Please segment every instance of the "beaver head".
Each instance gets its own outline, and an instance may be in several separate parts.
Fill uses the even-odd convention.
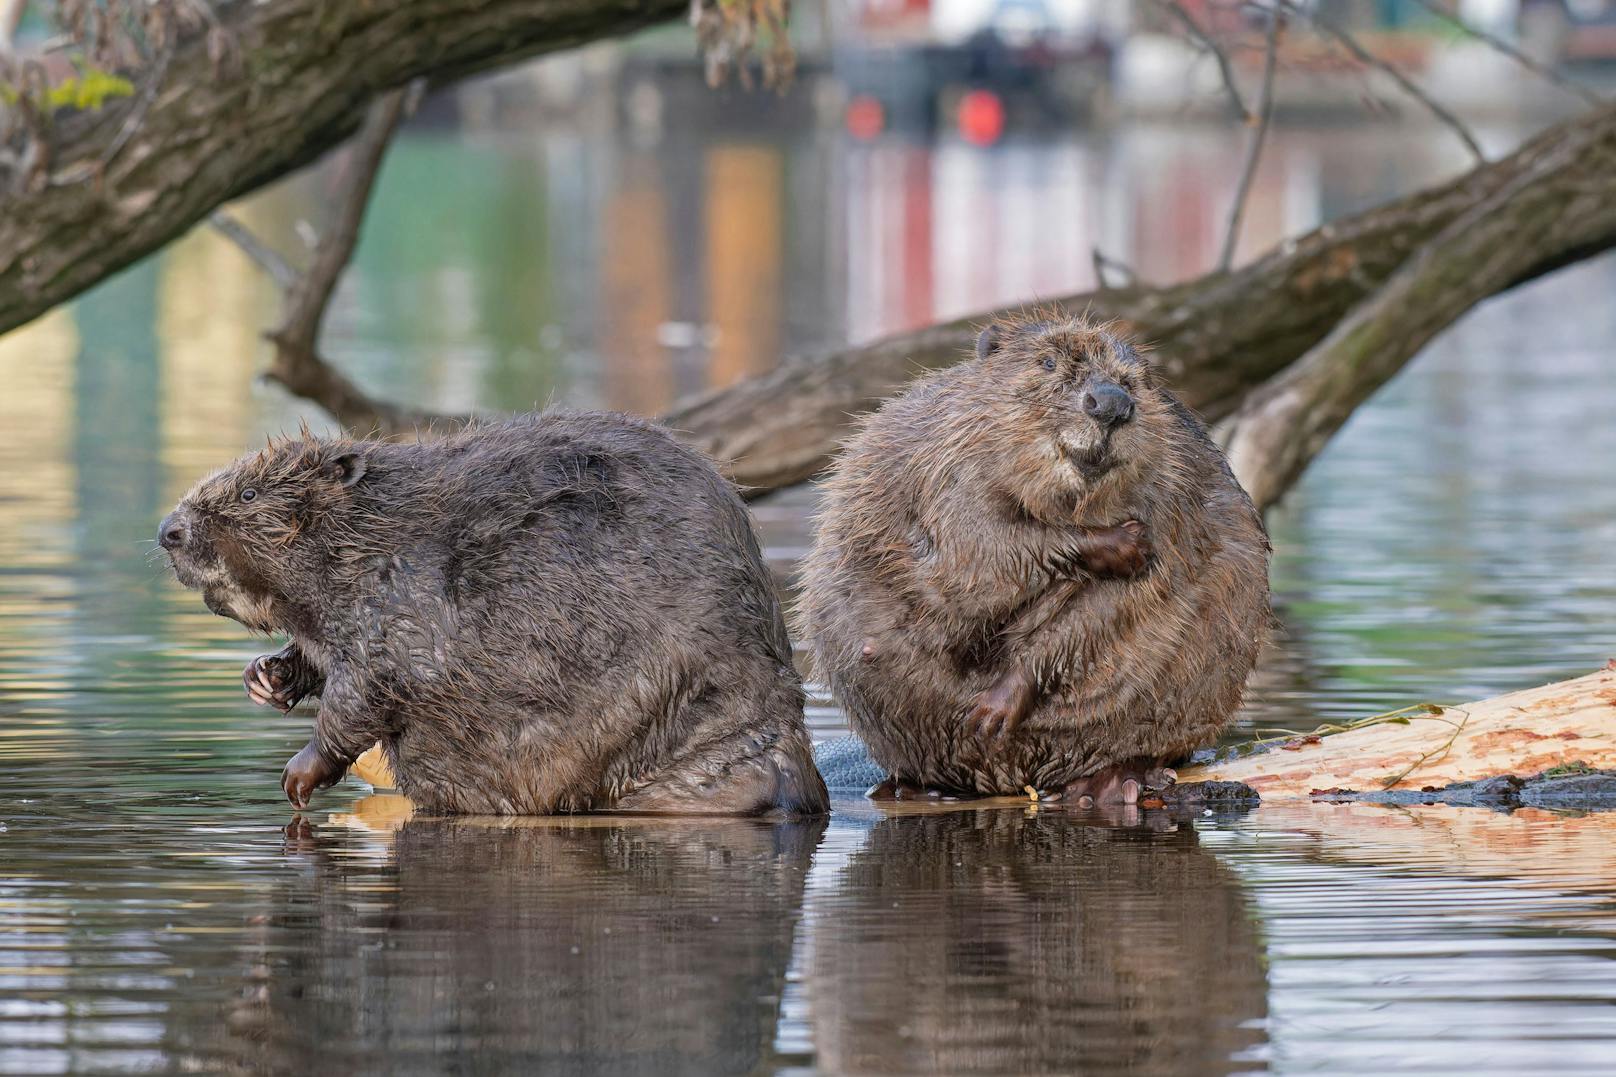
[[[348,515],[341,511],[367,472],[363,446],[344,440],[307,436],[281,439],[200,481],[159,524],[157,540],[168,553],[178,581],[201,592],[210,610],[260,632],[289,631],[306,616],[305,605],[315,600],[330,569],[328,553],[317,535]]]
[[[1029,506],[1059,502],[1067,505],[1112,491],[1124,491],[1163,463],[1164,449],[1181,425],[1142,354],[1112,328],[1078,319],[1030,317],[997,321],[982,330],[977,342],[977,375],[993,387],[986,397],[995,417],[1011,424],[1003,446],[1011,451],[1011,464]]]

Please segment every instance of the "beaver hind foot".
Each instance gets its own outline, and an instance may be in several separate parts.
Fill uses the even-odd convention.
[[[1162,789],[1176,781],[1176,774],[1153,759],[1137,758],[1104,768],[1096,773],[1074,780],[1057,790],[1042,794],[1039,799],[1069,803],[1085,808],[1100,805],[1136,805],[1147,792]]]

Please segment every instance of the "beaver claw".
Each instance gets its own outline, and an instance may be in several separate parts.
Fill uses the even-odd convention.
[[[270,706],[287,713],[304,697],[304,692],[293,682],[284,660],[279,654],[261,655],[249,662],[244,671],[243,681],[250,698],[259,705]]]
[[[965,732],[986,744],[1001,742],[1008,739],[1017,729],[1029,710],[1033,694],[1031,681],[1021,670],[1011,670],[978,695],[965,719]]]
[[[1102,769],[1094,774],[1071,782],[1058,791],[1045,795],[1040,799],[1064,801],[1085,808],[1101,805],[1137,805],[1146,791],[1167,787],[1176,780],[1176,772],[1147,760],[1136,760]]]
[[[319,752],[315,742],[311,741],[293,757],[283,770],[282,783],[283,790],[293,807],[299,810],[306,808],[314,791],[333,785],[343,777],[347,769],[330,762]]]

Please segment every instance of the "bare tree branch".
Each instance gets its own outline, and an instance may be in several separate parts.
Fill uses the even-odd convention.
[[[209,218],[209,224],[236,245],[282,289],[290,289],[298,281],[299,273],[285,258],[266,244],[253,232],[223,209],[212,212]]]
[[[1448,127],[1461,139],[1478,163],[1487,161],[1486,155],[1466,125],[1451,112],[1432,98],[1395,66],[1375,56],[1367,50],[1346,30],[1310,9],[1304,8],[1293,0],[1275,0],[1276,4],[1307,20],[1341,45],[1363,64],[1384,73],[1394,81],[1404,93],[1419,103],[1439,121]]]
[[[316,245],[312,263],[287,292],[284,320],[271,336],[283,351],[318,361],[314,354],[320,327],[332,294],[353,253],[378,172],[395,131],[405,113],[409,90],[399,89],[381,96],[370,108],[352,144],[334,220]]]
[[[1274,107],[1273,87],[1283,14],[1277,9],[1270,13],[1266,37],[1266,48],[1258,116],[1248,144],[1246,157],[1231,209],[1223,246],[1218,263],[1218,270],[1227,271],[1232,265],[1246,204],[1270,124]]]
[[[1582,248],[1588,234],[1616,232],[1616,144],[1585,129],[1451,221],[1298,361],[1252,392],[1240,409],[1218,429],[1233,469],[1261,508],[1274,503],[1343,424],[1354,409],[1393,376],[1433,338],[1474,305],[1509,286],[1534,266]],[[1590,186],[1585,168],[1600,180]]]
[[[1542,64],[1507,41],[1469,24],[1430,0],[1414,0],[1422,7],[1439,18],[1489,46],[1545,80],[1580,98],[1592,106],[1598,107],[1606,104],[1606,99],[1581,83],[1566,76],[1555,68]]]
[[[1222,81],[1237,115],[1245,122],[1251,122],[1252,116],[1239,90],[1228,55],[1223,49],[1176,0],[1151,0],[1157,7],[1168,14],[1183,27],[1187,35],[1214,56]]]
[[[179,4],[164,41],[174,49],[151,96],[108,97],[96,107],[39,114],[32,108],[7,109],[11,131],[0,151],[0,333],[24,323],[178,237],[221,205],[307,164],[353,135],[375,95],[425,76],[436,86],[541,53],[627,32],[688,11],[688,0],[395,0],[384,3],[332,3],[327,0],[259,0],[199,6]],[[108,68],[138,83],[148,66]],[[150,4],[120,5],[132,14],[148,12]],[[141,116],[124,136],[130,115]]]
[[[265,334],[274,346],[274,355],[265,376],[298,395],[317,402],[348,428],[388,436],[407,434],[438,423],[452,423],[465,418],[403,407],[371,397],[331,366],[318,352],[318,339],[323,319],[342,273],[352,258],[377,176],[394,132],[419,95],[419,83],[384,94],[372,104],[352,144],[332,224],[316,243],[309,269],[300,273],[238,221],[220,210],[211,215],[209,223],[230,239],[271,276],[285,293],[281,325]]]
[[[1107,270],[1116,270],[1125,286],[1133,286],[1139,283],[1137,275],[1131,266],[1107,256],[1097,246],[1091,248],[1091,262],[1095,275],[1097,288],[1102,291],[1111,287],[1107,279]]]

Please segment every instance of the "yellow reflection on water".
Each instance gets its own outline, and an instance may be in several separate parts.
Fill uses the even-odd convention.
[[[176,501],[201,474],[232,459],[248,447],[257,417],[252,383],[266,351],[260,333],[271,325],[277,313],[275,292],[258,269],[221,236],[201,228],[170,248],[162,261],[156,299],[156,318],[161,384],[160,444],[167,493]],[[255,203],[248,203],[240,212],[251,228]]]
[[[779,150],[763,147],[719,146],[707,153],[705,182],[706,260],[709,318],[719,331],[712,351],[707,378],[710,387],[722,387],[774,367],[778,361],[781,293],[783,167]]]

